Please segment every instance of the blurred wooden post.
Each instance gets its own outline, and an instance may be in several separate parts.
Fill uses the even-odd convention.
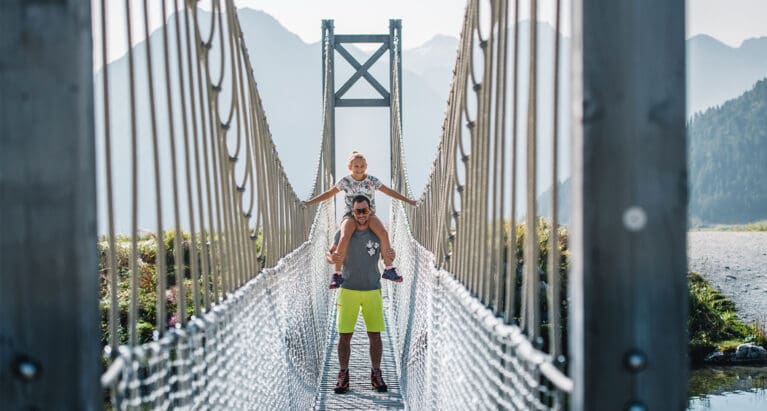
[[[571,373],[576,384],[572,402],[574,410],[685,410],[687,398],[687,360],[686,213],[687,196],[685,116],[685,0],[647,0],[621,1],[575,0],[573,7],[573,94],[575,110],[573,196],[573,221],[571,290],[574,310],[571,316]]]
[[[90,410],[102,408],[99,378],[101,350],[99,333],[93,104],[93,79],[90,1],[53,1],[3,0],[0,4],[0,396],[3,409],[45,410],[52,409]]]

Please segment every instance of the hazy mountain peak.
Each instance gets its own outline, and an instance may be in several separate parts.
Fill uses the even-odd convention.
[[[261,10],[246,7],[236,10],[241,23],[243,31],[249,31],[251,25],[257,27],[259,32],[267,32],[281,37],[270,40],[277,43],[287,38],[291,42],[297,41],[306,44],[300,37],[289,30],[271,15]]]
[[[732,48],[719,40],[709,35],[705,34],[699,34],[694,36],[693,36],[688,39],[688,44],[693,45],[699,45],[716,46],[721,47]]]
[[[425,50],[429,49],[450,48],[457,49],[458,39],[448,35],[441,34],[437,34],[427,41],[420,46],[412,48],[413,51],[420,50]]]
[[[763,52],[767,50],[767,36],[763,36],[765,37],[750,38],[743,41],[740,46],[740,49],[748,50],[748,52]]]
[[[688,115],[719,105],[728,100],[736,97],[753,86],[756,81],[767,76],[767,38],[757,38],[745,40],[738,49],[731,47],[708,35],[701,34],[691,37],[687,42],[687,58],[688,74],[687,79]]]

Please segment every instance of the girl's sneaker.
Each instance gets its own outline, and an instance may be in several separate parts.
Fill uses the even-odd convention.
[[[403,277],[399,275],[394,267],[387,269],[385,269],[382,275],[382,278],[395,282],[399,283],[403,281]]]
[[[332,277],[331,282],[329,288],[331,289],[335,289],[339,288],[342,284],[343,282],[343,278],[341,274],[335,273],[334,273]]]

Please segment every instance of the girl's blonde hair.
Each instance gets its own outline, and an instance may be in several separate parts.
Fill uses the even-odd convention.
[[[360,159],[364,161],[367,163],[366,159],[363,153],[356,151],[352,151],[348,158],[348,165],[352,165],[350,164],[355,160]]]

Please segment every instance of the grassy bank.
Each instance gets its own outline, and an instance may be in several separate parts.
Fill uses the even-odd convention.
[[[738,319],[734,303],[713,287],[697,273],[691,271],[688,275],[689,303],[689,316],[688,320],[690,361],[693,366],[702,364],[706,355],[718,349],[725,353],[734,351],[739,344],[752,342],[762,346],[767,345],[767,337],[764,323],[759,323],[748,325]]]

